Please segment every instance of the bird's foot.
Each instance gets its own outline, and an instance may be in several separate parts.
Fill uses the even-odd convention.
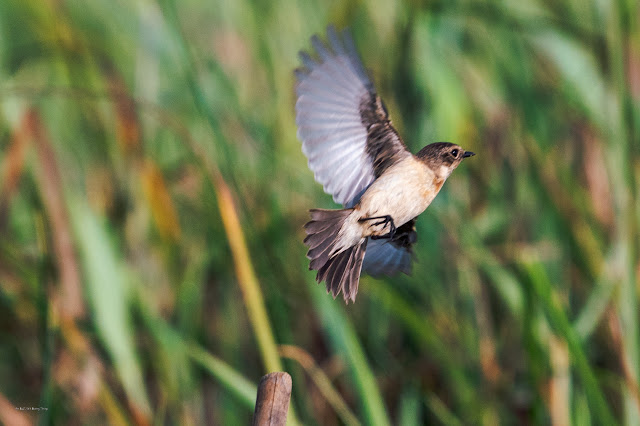
[[[386,239],[390,239],[392,238],[390,234],[391,233],[386,233],[388,234],[380,235],[373,235],[369,237],[373,240]]]
[[[394,223],[393,219],[389,214],[384,216],[373,217],[367,218],[363,218],[359,219],[359,222],[374,220],[380,220],[372,224],[372,226],[383,225],[383,230],[388,224],[389,228],[389,233],[381,236],[372,236],[371,239],[380,239],[387,238],[392,239],[396,232],[396,227]]]

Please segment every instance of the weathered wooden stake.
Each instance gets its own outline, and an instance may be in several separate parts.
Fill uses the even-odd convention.
[[[253,426],[285,426],[287,417],[292,387],[292,381],[290,375],[285,372],[275,372],[263,376],[258,387],[256,403],[253,420]]]

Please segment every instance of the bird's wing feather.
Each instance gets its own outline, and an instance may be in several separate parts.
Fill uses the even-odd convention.
[[[415,218],[414,218],[397,229],[393,239],[389,240],[385,239],[371,240],[369,239],[362,269],[370,275],[376,277],[382,275],[393,275],[398,272],[402,272],[408,275],[411,273],[411,268],[413,257],[412,247],[417,239],[417,234],[415,228]]]
[[[302,142],[302,148],[317,182],[321,183],[325,191],[333,196],[334,201],[350,207],[368,186],[390,166],[403,157],[411,155],[389,121],[387,112],[380,98],[377,94],[356,52],[352,39],[346,30],[339,35],[331,25],[327,32],[329,46],[325,45],[317,36],[312,37],[311,42],[317,54],[317,61],[304,52],[300,53],[303,66],[295,71],[297,82],[296,120],[299,138]]]

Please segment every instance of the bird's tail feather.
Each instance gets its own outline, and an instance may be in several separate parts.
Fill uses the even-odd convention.
[[[359,279],[366,248],[367,239],[332,256],[331,254],[342,226],[353,209],[333,210],[314,209],[310,211],[312,220],[305,225],[307,236],[303,242],[310,248],[306,256],[311,260],[310,269],[318,271],[316,278],[317,282],[326,281],[327,291],[332,293],[334,299],[341,291],[346,302],[355,300],[358,289]]]

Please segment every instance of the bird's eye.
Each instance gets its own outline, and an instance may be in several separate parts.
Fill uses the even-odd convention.
[[[451,151],[451,154],[455,157],[457,158],[459,152],[458,149],[455,149]]]

